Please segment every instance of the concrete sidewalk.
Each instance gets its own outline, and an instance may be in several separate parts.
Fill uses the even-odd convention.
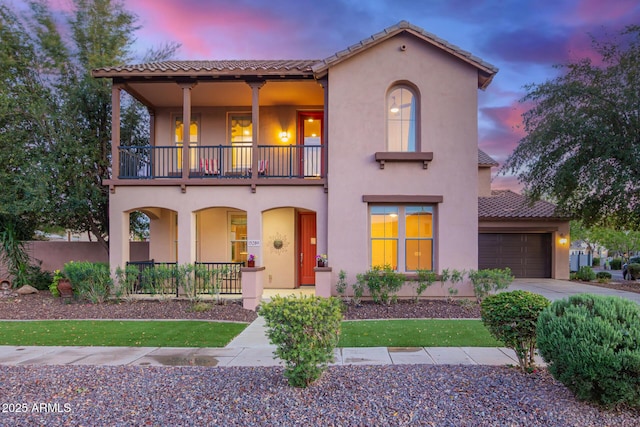
[[[260,316],[224,348],[170,348],[148,347],[78,347],[0,346],[0,365],[101,365],[170,366],[282,366],[282,361],[274,358],[274,346],[269,343],[267,338],[264,319]],[[517,359],[513,351],[505,348],[449,347],[425,348],[407,348],[369,347],[365,348],[339,348],[335,350],[334,365],[430,364],[503,365],[517,365]]]

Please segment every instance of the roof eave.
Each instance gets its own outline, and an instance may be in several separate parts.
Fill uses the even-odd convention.
[[[329,68],[355,55],[361,51],[377,45],[401,33],[405,32],[413,35],[430,44],[443,50],[469,64],[475,67],[478,71],[478,88],[484,90],[489,86],[498,70],[498,68],[449,43],[422,29],[405,21],[401,22],[367,38],[323,60],[312,66],[312,69],[316,78],[321,78],[327,75]]]

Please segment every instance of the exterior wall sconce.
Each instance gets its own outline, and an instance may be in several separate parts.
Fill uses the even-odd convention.
[[[279,134],[279,136],[281,141],[284,142],[288,142],[290,136],[289,132],[283,131]]]
[[[568,241],[568,240],[564,234],[562,234],[560,235],[559,244],[562,245],[566,245]]]

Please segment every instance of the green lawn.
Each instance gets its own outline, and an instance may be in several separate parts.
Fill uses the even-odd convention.
[[[52,320],[48,321],[20,321],[16,322],[0,321],[0,345],[80,346],[182,347],[223,347],[245,328],[246,324],[222,322],[182,321],[151,321],[89,320]],[[342,323],[342,333],[340,338],[339,347],[482,347],[499,347],[501,343],[493,339],[480,320],[459,320],[437,319],[412,320],[390,320],[346,321]]]
[[[342,323],[342,329],[339,347],[467,347],[503,347],[502,343],[493,339],[480,320],[419,319],[412,320],[382,320],[360,321],[346,321]]]
[[[41,346],[93,346],[172,347],[223,347],[246,328],[247,324],[220,322],[188,321],[131,321],[109,320],[52,320],[54,321],[0,322],[0,345]]]

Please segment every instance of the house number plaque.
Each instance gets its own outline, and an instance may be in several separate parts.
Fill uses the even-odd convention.
[[[257,247],[261,246],[261,241],[259,240],[247,240],[247,247]]]

